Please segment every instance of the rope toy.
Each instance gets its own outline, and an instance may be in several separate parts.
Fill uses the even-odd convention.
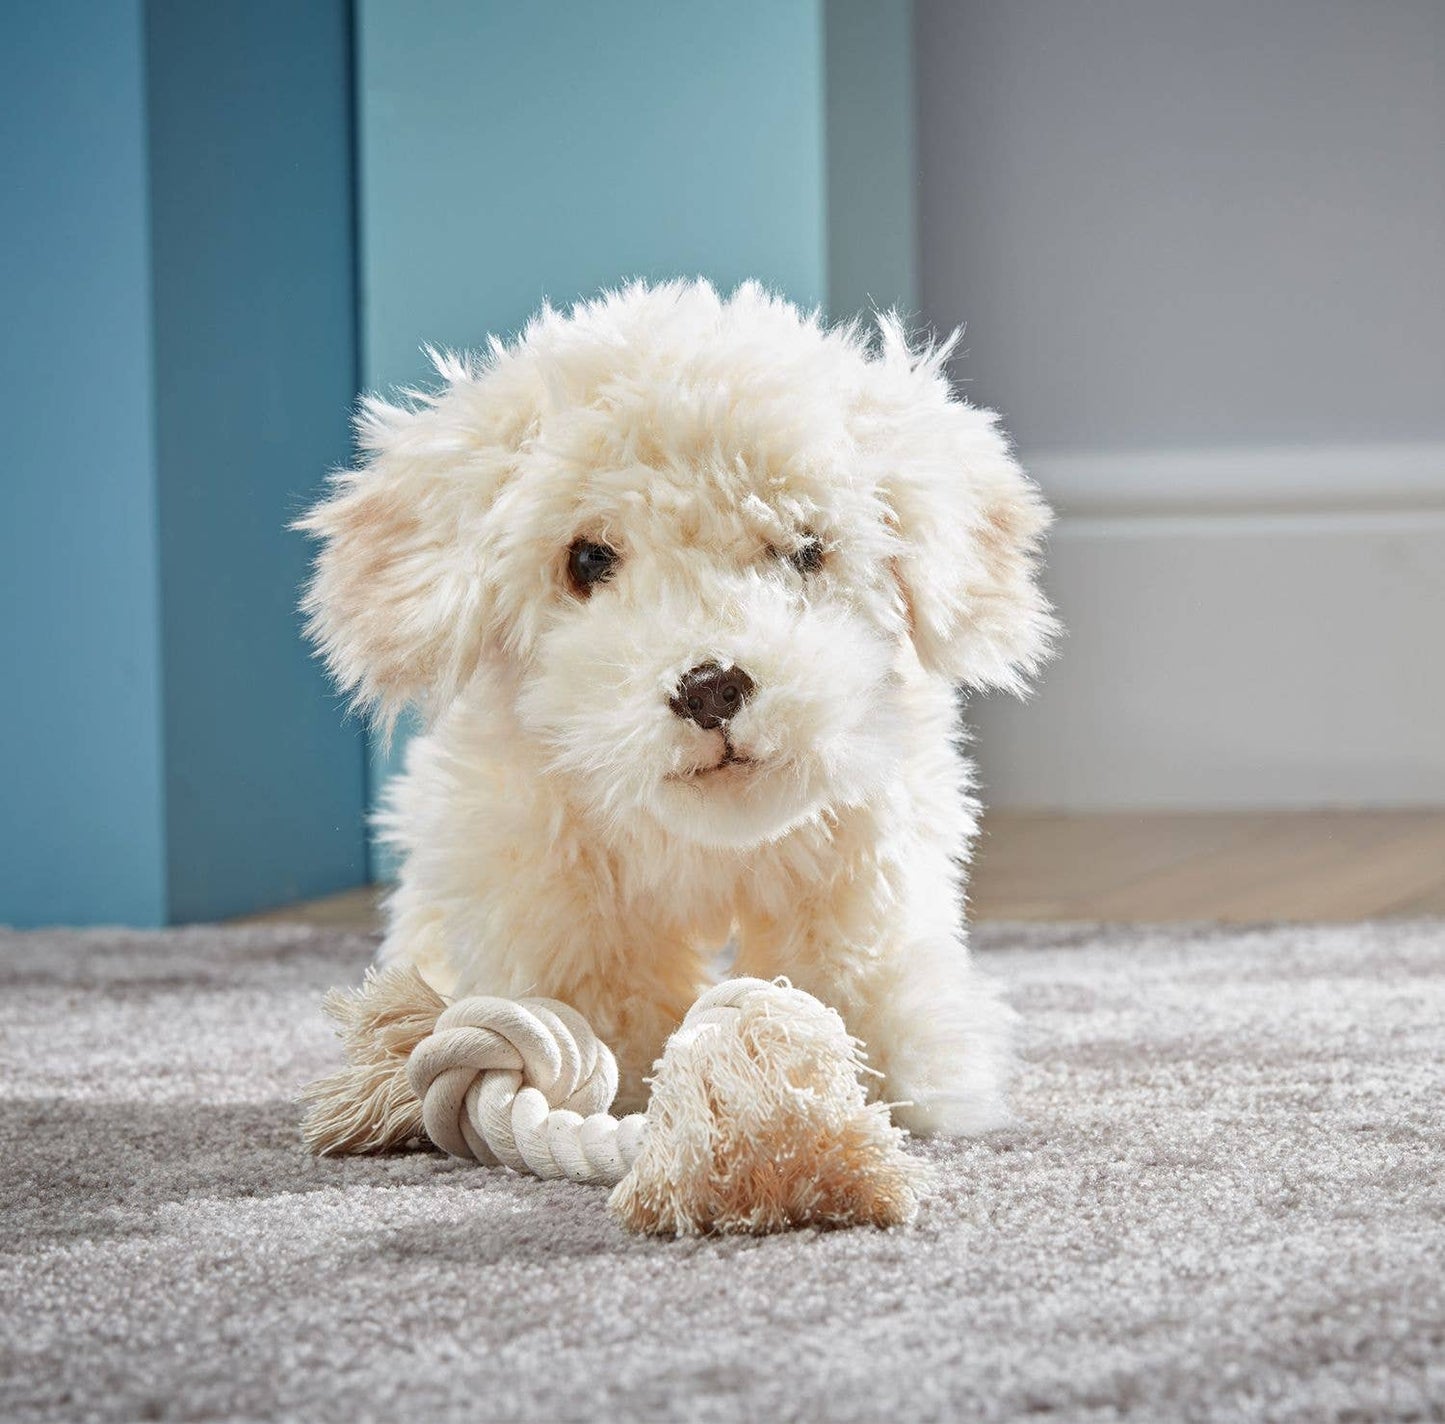
[[[896,1225],[914,1217],[923,1167],[903,1150],[904,1132],[891,1124],[886,1104],[866,1102],[863,1054],[835,1011],[783,980],[731,979],[707,990],[691,1008],[657,1063],[648,1110],[619,1119],[607,1114],[619,1081],[614,1056],[579,1013],[554,999],[471,997],[448,1004],[412,968],[370,970],[359,991],[333,991],[323,1004],[342,1036],[348,1064],[305,1090],[304,1141],[318,1155],[390,1151],[423,1138],[453,1156],[537,1176],[613,1187],[609,1209],[628,1229],[656,1234],[775,1231],[799,1225]]]

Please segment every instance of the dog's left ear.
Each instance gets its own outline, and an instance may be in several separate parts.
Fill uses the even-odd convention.
[[[473,368],[464,360],[439,353],[432,357],[445,386],[397,405],[374,396],[362,399],[356,421],[360,457],[354,468],[334,474],[327,496],[293,525],[319,541],[314,570],[302,601],[308,630],[340,687],[388,731],[407,705],[432,716],[457,694],[476,669],[484,649],[503,637],[489,565],[493,560],[497,524],[492,507],[512,474],[535,407],[522,376],[514,369]]]
[[[880,317],[881,352],[869,365],[869,381],[856,412],[855,435],[868,462],[896,539],[894,567],[918,657],[925,669],[961,684],[1020,692],[1046,658],[1058,626],[1037,581],[1042,539],[1052,517],[1038,490],[1019,467],[993,413],[957,400],[943,371],[953,340],[920,355],[912,352],[896,317]]]

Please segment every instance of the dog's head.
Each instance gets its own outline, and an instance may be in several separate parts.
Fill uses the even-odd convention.
[[[701,282],[626,289],[563,314],[545,310],[516,341],[476,361],[437,357],[443,389],[400,406],[368,399],[358,420],[362,460],[300,524],[322,541],[306,604],[311,631],[341,685],[388,722],[409,703],[435,716],[475,690],[506,698],[519,733],[541,748],[548,775],[567,779],[574,804],[603,829],[640,815],[695,843],[742,846],[776,837],[809,817],[877,793],[905,753],[897,731],[911,663],[949,682],[1017,688],[1043,657],[1053,624],[1033,576],[1047,513],[989,414],[954,399],[942,371],[943,352],[912,354],[896,321],[884,317],[875,345],[853,329],[829,330],[751,284],[725,299]]]

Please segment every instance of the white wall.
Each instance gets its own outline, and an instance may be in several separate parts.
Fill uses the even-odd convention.
[[[936,326],[968,322],[967,355],[957,370],[972,397],[1004,411],[1028,462],[1064,515],[1052,548],[1050,581],[1071,634],[1035,701],[1023,707],[991,699],[975,709],[990,800],[1018,806],[1281,806],[1445,803],[1445,26],[1445,6],[1420,0],[1211,0],[1031,0],[1026,4],[918,0],[921,305]]]

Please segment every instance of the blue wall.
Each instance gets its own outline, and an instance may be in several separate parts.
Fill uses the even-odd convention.
[[[284,526],[346,454],[355,358],[349,5],[343,0],[191,4],[183,0],[65,0],[14,7],[0,54],[0,172],[7,218],[0,228],[0,382],[9,437],[0,523],[0,667],[0,922],[154,923],[255,909],[359,882],[364,876],[364,748],[300,641],[294,607],[307,550]]]
[[[155,923],[163,917],[165,900],[159,596],[150,380],[149,270],[142,15],[138,0],[68,0],[12,8],[0,49],[0,184],[6,216],[0,227],[0,392],[8,443],[0,477],[0,669],[0,921],[25,924],[53,919]]]
[[[358,59],[364,384],[372,388],[427,379],[421,344],[479,346],[489,332],[512,333],[546,297],[560,305],[631,276],[707,275],[726,287],[756,276],[806,304],[822,303],[826,289],[822,8],[816,0],[641,0],[623,5],[576,0],[537,5],[451,0],[358,0]],[[377,756],[372,780],[379,785],[400,757],[399,745],[390,760]]]
[[[647,0],[618,4],[571,0],[535,5],[472,0],[358,0],[365,379],[375,385],[423,377],[422,342],[477,345],[490,332],[511,332],[548,296],[558,305],[629,276],[708,275],[725,284],[760,276],[808,304],[824,299],[822,27],[818,0]]]
[[[915,139],[914,12],[912,0],[824,0],[828,306],[831,317],[845,319],[872,308],[897,307],[910,314],[918,308],[917,233],[918,182]]]
[[[345,462],[356,377],[352,190],[350,13],[346,0],[246,0],[245,4],[150,0],[147,19],[154,290],[155,381],[164,659],[166,816],[170,919],[210,917],[312,897],[365,879],[361,728],[346,723],[300,633],[295,604],[309,554],[304,540],[285,526],[314,496],[328,467]]]

